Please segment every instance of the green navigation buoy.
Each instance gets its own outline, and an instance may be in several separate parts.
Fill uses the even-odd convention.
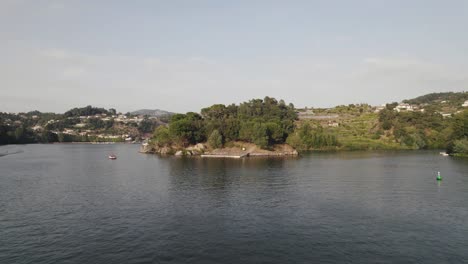
[[[441,181],[442,179],[441,174],[440,176],[440,172],[438,172],[437,179],[436,177],[437,181]]]

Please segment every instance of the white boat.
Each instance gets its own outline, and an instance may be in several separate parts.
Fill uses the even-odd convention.
[[[445,156],[449,156],[449,154],[445,152],[440,152],[440,155]]]
[[[112,160],[114,160],[118,158],[114,155],[109,155],[108,158]]]

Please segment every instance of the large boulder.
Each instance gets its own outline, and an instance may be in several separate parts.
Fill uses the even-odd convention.
[[[173,150],[169,147],[165,146],[165,147],[160,148],[158,152],[160,154],[166,155],[171,153],[172,151]]]
[[[186,150],[188,155],[199,155],[204,153],[206,149],[206,146],[201,143],[199,143],[193,146],[187,147]]]
[[[206,146],[201,143],[199,143],[195,145],[195,149],[197,150],[204,151],[206,148]]]

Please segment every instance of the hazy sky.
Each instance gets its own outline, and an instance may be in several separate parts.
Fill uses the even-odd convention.
[[[272,96],[300,106],[313,106],[320,107],[363,102],[378,104],[405,99],[431,92],[468,90],[468,1],[396,0],[252,1],[226,1],[168,0],[164,1],[46,0],[0,0],[0,110],[13,112],[34,110],[62,112],[72,107],[90,105],[112,107],[124,112],[144,108],[158,108],[176,112],[195,111],[215,103],[237,103],[253,98]]]

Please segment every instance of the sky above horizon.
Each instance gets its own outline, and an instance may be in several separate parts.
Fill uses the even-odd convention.
[[[90,105],[115,109],[124,112],[140,109],[162,109],[174,112],[196,111],[216,103],[230,104],[268,96],[294,103],[298,107],[328,107],[342,104],[367,103],[374,105],[410,98],[432,92],[459,91],[468,90],[468,1],[462,0],[435,1],[431,0],[281,1],[189,1],[172,0],[165,1],[17,0],[1,0],[0,6],[0,112],[23,112],[32,110],[62,112],[74,107]]]

